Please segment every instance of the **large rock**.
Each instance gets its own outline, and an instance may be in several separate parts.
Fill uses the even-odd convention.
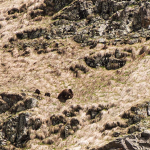
[[[104,67],[109,70],[114,69],[118,69],[122,67],[126,64],[126,60],[121,58],[128,55],[125,54],[127,53],[120,53],[121,57],[120,55],[119,60],[118,58],[114,58],[117,56],[113,53],[108,53],[102,54],[100,53],[96,55],[90,55],[92,56],[85,57],[85,61],[87,65],[93,68],[102,67]]]
[[[5,93],[1,93],[0,96],[1,94],[0,105],[0,113],[3,113],[10,109],[10,108],[18,102],[21,101],[23,101],[24,97],[21,95],[17,94]]]
[[[95,4],[96,13],[97,11],[104,19],[108,19],[109,17],[110,16],[115,12],[119,10],[124,9],[129,2],[122,1],[117,3],[116,1],[110,0],[105,0],[107,1],[101,0],[97,0]]]
[[[14,113],[26,110],[26,109],[30,109],[36,107],[37,105],[38,100],[34,98],[27,98],[26,100],[26,96],[24,96],[17,94],[6,93],[2,93],[0,94],[2,99],[0,99],[0,113],[3,113],[9,110],[10,112]]]
[[[27,113],[22,113],[18,115],[13,117],[8,118],[6,122],[4,122],[3,127],[3,131],[5,138],[7,138],[10,142],[18,147],[23,147],[26,141],[27,142],[29,139],[29,128],[28,123],[30,115]]]
[[[61,139],[62,137],[63,139],[68,137],[70,135],[74,134],[74,132],[76,132],[80,127],[80,123],[78,119],[76,118],[71,118],[71,119],[68,123],[61,127],[60,132]]]
[[[149,150],[150,144],[150,132],[148,131],[143,131],[145,132],[130,135],[123,137],[117,139],[109,143],[104,146],[97,148],[91,149],[94,150],[108,150],[112,149],[112,150],[116,149],[120,150],[118,149],[125,150]]]
[[[36,28],[32,29],[26,30],[22,32],[18,32],[16,33],[16,37],[19,39],[33,39],[38,38],[44,35],[45,35],[46,31],[46,29],[40,28]]]
[[[25,113],[20,113],[13,116],[9,116],[5,121],[2,126],[2,130],[3,138],[5,138],[4,142],[5,141],[8,140],[13,145],[17,147],[25,147],[27,141],[28,142],[30,140],[30,136],[31,132],[29,131],[33,130],[37,130],[41,127],[42,123],[41,119],[39,118],[32,117],[32,114],[27,112],[23,112]]]
[[[38,100],[34,98],[30,98],[26,99],[24,103],[26,108],[26,109],[30,109],[36,107],[37,105]]]
[[[0,100],[0,114],[6,112],[8,109],[9,111],[10,105],[9,107],[8,103],[1,99]]]
[[[127,119],[128,126],[129,125],[135,124],[139,122],[143,119],[147,118],[149,113],[149,102],[146,102],[142,104],[138,104],[135,106],[131,107],[131,109],[123,113],[121,117],[125,119]]]
[[[109,57],[109,61],[106,66],[106,69],[111,70],[113,70],[118,69],[122,67],[126,64],[126,60],[122,59],[110,58]]]
[[[0,131],[0,146],[2,146],[7,145],[7,140],[5,139],[2,131]],[[0,147],[0,148],[1,148],[2,147]]]
[[[147,3],[143,3],[144,5],[140,7],[139,11],[134,16],[133,26],[134,30],[139,30],[141,28],[148,28],[150,23],[150,4],[148,1]]]
[[[37,106],[38,100],[34,98],[28,98],[23,101],[20,101],[13,106],[11,107],[10,112],[13,113],[19,112],[22,111],[33,108]]]
[[[16,103],[21,100],[23,100],[23,96],[22,96],[18,94],[5,93],[1,93],[0,95],[5,102],[8,103],[8,104],[10,107]]]
[[[61,19],[74,20],[79,20],[85,18],[89,15],[93,13],[94,9],[93,11],[93,2],[90,0],[86,1],[75,1],[72,3],[67,7],[61,10],[63,11],[53,16],[53,19],[59,19],[57,18]]]
[[[46,5],[46,14],[49,14],[51,9],[52,10],[55,12],[58,12],[59,11],[64,7],[70,4],[73,0],[44,0],[44,2]]]
[[[61,123],[65,124],[66,122],[66,120],[64,116],[62,115],[52,115],[50,118],[51,124],[54,126]]]

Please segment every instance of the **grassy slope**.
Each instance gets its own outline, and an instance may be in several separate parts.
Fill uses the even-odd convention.
[[[91,124],[87,121],[83,125],[81,129],[76,132],[73,136],[69,136],[66,140],[56,142],[56,145],[52,145],[57,149],[67,147],[82,149],[89,145],[94,146],[92,147],[99,146],[112,139],[111,135],[111,131],[106,131],[105,135],[101,135],[100,131],[105,123],[122,119],[118,116],[137,103],[140,103],[146,100],[149,100],[150,94],[149,89],[150,91],[150,57],[148,56],[128,63],[122,68],[118,70],[122,73],[117,74],[116,70],[110,71],[103,69],[105,68],[93,69],[89,68],[89,72],[86,74],[82,73],[80,78],[75,78],[69,68],[71,64],[78,63],[84,64],[84,60],[82,58],[87,54],[93,51],[99,51],[103,45],[99,44],[95,49],[92,50],[86,47],[84,49],[70,39],[65,39],[56,41],[62,43],[66,46],[62,47],[67,51],[64,55],[60,55],[55,52],[51,52],[46,54],[37,55],[31,48],[31,54],[27,57],[18,57],[17,50],[13,58],[9,52],[0,51],[0,59],[1,63],[0,72],[0,92],[6,91],[18,93],[22,90],[31,96],[36,88],[41,89],[43,99],[39,101],[39,108],[35,108],[35,114],[40,116],[44,119],[48,118],[52,114],[62,112],[63,109],[68,107],[72,104],[79,104],[84,107],[92,105],[113,103],[117,105],[110,109],[109,112],[104,113],[102,120],[97,123]],[[0,23],[4,25],[6,24],[0,31],[0,33],[6,34],[2,37],[0,42],[2,46],[7,41],[8,37],[12,35],[17,31],[20,24],[20,20],[22,16],[14,21],[7,21],[9,22],[1,21]],[[65,88],[69,88],[73,89],[74,95],[73,99],[69,100],[64,104],[59,102],[56,98],[59,92]],[[5,16],[6,10],[13,5],[18,4],[18,0],[14,0],[9,2],[7,1],[0,4],[0,9],[2,13],[1,17]],[[49,149],[47,145],[39,145],[39,141],[32,140],[31,149]],[[143,45],[136,44],[132,46],[138,50],[141,46],[146,44],[149,45],[149,42],[145,43],[140,43]],[[28,21],[26,26],[24,23],[23,28],[36,26],[38,24],[33,22],[30,26]],[[77,117],[81,120],[85,118],[85,112],[81,112]],[[45,92],[51,92],[51,98],[46,98],[43,96]],[[108,49],[115,49],[115,47],[108,47]],[[39,23],[43,25],[43,22]]]

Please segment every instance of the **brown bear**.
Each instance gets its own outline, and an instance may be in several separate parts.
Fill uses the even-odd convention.
[[[46,92],[45,95],[45,96],[50,97],[50,93]]]
[[[58,95],[58,99],[61,100],[65,100],[66,102],[67,99],[71,99],[73,97],[73,93],[71,89],[65,89]]]
[[[40,90],[38,88],[37,90],[36,88],[35,93],[39,95],[40,94],[41,94]]]

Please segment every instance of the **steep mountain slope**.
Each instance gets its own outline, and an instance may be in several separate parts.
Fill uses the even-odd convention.
[[[1,0],[0,5],[0,88],[0,149],[4,150],[13,149],[28,149],[32,150],[53,149],[75,150],[86,149],[96,150],[123,149],[149,149],[150,125],[149,126],[150,106],[150,52],[150,32],[149,28],[150,22],[150,2],[140,1],[86,0],[24,0],[20,1],[16,0]],[[65,101],[58,100],[58,94],[64,89],[72,89],[74,97]],[[39,89],[41,94],[34,93],[36,89]],[[50,93],[50,97],[44,95],[45,93]]]

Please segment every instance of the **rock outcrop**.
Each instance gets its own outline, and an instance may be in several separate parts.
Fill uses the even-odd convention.
[[[115,140],[102,147],[98,148],[94,148],[91,150],[103,150],[118,149],[126,150],[128,149],[132,150],[130,149],[141,149],[148,150],[150,146],[150,141],[149,143],[150,135],[150,131],[148,130],[143,131],[142,133],[138,133],[130,135],[120,138],[118,138]]]
[[[144,124],[140,124],[141,121],[147,118],[148,120],[149,118],[149,102],[144,102],[144,103],[133,106],[131,109],[121,115],[122,118],[126,119],[126,125],[121,127],[129,128],[128,129],[128,133],[126,133],[130,135],[126,135],[122,137],[120,137],[116,139],[101,147],[97,148],[93,148],[92,150],[101,150],[120,149],[124,149],[122,150],[131,149],[141,149],[148,150],[150,145],[149,141],[150,137],[150,133],[148,125]],[[114,122],[110,125],[111,124],[106,124],[105,127],[106,130],[110,130],[113,128],[117,127],[119,125],[120,127],[120,124]],[[117,131],[113,134],[116,136],[117,135]]]
[[[1,110],[0,108],[0,113],[3,113],[10,109],[11,107],[19,101],[21,101],[25,98],[21,95],[17,94],[6,93],[2,93],[0,94],[1,96],[0,106]]]
[[[81,44],[83,46],[91,46],[91,37],[94,43],[101,43],[105,42],[113,45],[120,44],[128,44],[132,45],[132,44],[141,42],[142,38],[147,40],[150,35],[149,24],[149,16],[150,6],[149,2],[133,1],[119,1],[119,2],[111,0],[105,1],[75,1],[71,0],[69,1],[63,0],[61,1],[45,1],[45,3],[39,3],[39,5],[31,7],[27,8],[27,12],[30,12],[30,13],[31,18],[42,16],[44,16],[50,13],[54,14],[53,17],[54,22],[50,23],[49,27],[44,27],[32,28],[24,30],[20,32],[16,32],[17,39],[33,39],[38,38],[42,36],[47,40],[61,38],[73,37],[74,41]],[[27,47],[36,47],[36,43],[27,43]],[[18,8],[13,8],[9,13],[18,13]],[[15,39],[14,37],[12,42],[15,44]],[[46,45],[50,45],[48,41],[46,41]],[[35,11],[31,13],[31,8]],[[45,49],[44,46],[40,48]]]
[[[0,149],[4,150],[25,148],[30,149],[60,149],[91,149],[95,150],[124,149],[142,149],[147,150],[150,146],[149,118],[150,114],[149,89],[149,73],[150,37],[150,1],[128,0],[37,0],[27,0],[20,2],[16,0],[6,1],[0,1],[0,66],[1,77],[0,80],[0,90],[15,91],[24,88],[23,93],[18,94],[12,93],[0,93]],[[42,92],[38,90],[34,91],[35,87],[40,89]]]
[[[129,53],[121,52],[117,49],[116,48],[115,52],[99,52],[101,53],[91,55],[87,57],[87,55],[84,59],[87,65],[93,68],[102,67],[104,67],[109,70],[113,69],[117,69],[123,67],[126,63],[126,57],[130,55]]]
[[[1,107],[0,113],[5,113],[3,112],[9,111],[13,113],[14,113],[26,110],[26,109],[30,109],[36,107],[37,105],[38,100],[34,98],[26,98],[26,95],[22,96],[24,95],[15,94],[7,93],[2,93],[0,94],[2,99],[0,101],[0,109]]]
[[[20,113],[15,115],[16,116],[11,116],[7,118],[3,124],[2,128],[2,132],[4,139],[4,141],[10,141],[12,145],[16,146],[17,147],[25,147],[27,142],[30,140],[31,130],[37,130],[41,127],[42,123],[43,122],[39,119],[41,118],[32,118],[32,114],[27,112]],[[6,145],[5,143],[4,145]]]
[[[11,106],[10,112],[13,113],[19,112],[22,111],[33,108],[37,106],[38,100],[34,98],[28,98],[23,101],[21,101],[17,103],[12,107]]]
[[[27,142],[30,138],[29,133],[29,129],[28,125],[29,117],[30,115],[27,113],[22,113],[18,115],[17,116],[8,118],[6,122],[4,122],[3,127],[3,129],[4,137],[8,139],[11,143],[16,145],[18,147],[23,147],[26,141]]]

